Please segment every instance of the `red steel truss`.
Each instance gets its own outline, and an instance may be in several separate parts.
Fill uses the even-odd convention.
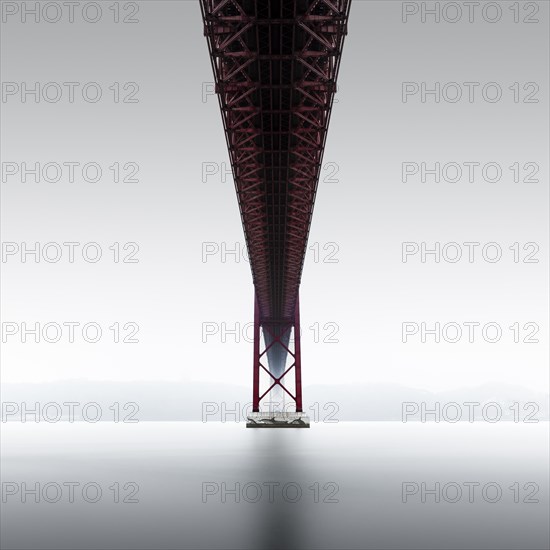
[[[281,369],[287,354],[287,337],[280,334],[283,326],[294,326],[300,282],[319,177],[349,14],[350,0],[201,0],[205,34],[208,43],[237,195],[251,266],[259,319],[266,341],[274,337],[280,353],[273,348],[268,358],[271,374]],[[296,373],[300,373],[298,356]]]
[[[253,377],[253,412],[258,412],[261,400],[268,395],[272,389],[278,386],[295,401],[296,412],[303,412],[302,397],[301,368],[301,353],[299,307],[299,298],[296,302],[295,313],[292,322],[285,323],[267,328],[264,324],[265,349],[260,351],[261,344],[260,333],[261,324],[259,307],[257,297],[255,303],[254,326]],[[291,356],[291,364],[285,368],[285,361],[276,361],[270,358],[270,352],[274,352],[278,348],[286,359],[287,354]],[[294,395],[290,390],[283,379],[294,370]],[[269,383],[267,389],[260,386],[260,376],[263,369],[269,377]],[[293,331],[294,341],[294,352],[290,348],[290,335]],[[268,357],[269,369],[263,364],[264,356]]]

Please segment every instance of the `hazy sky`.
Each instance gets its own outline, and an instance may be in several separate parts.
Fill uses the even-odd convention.
[[[391,382],[434,390],[497,381],[540,389],[548,383],[548,3],[539,2],[538,23],[526,23],[503,1],[500,21],[488,22],[499,14],[475,13],[471,24],[465,14],[456,24],[411,13],[403,23],[402,2],[354,1],[310,238],[301,291],[304,384]],[[71,24],[66,13],[55,24],[5,13],[2,28],[2,159],[3,323],[4,335],[2,377],[7,382],[84,378],[110,380],[197,380],[251,384],[252,344],[242,339],[253,314],[253,290],[248,262],[221,253],[244,244],[232,178],[223,174],[228,159],[216,97],[210,94],[212,75],[198,4],[190,1],[138,2],[139,12],[113,12],[104,1],[100,20],[90,24],[77,9]],[[73,344],[66,324],[57,343],[21,341],[22,322],[31,328],[38,324],[76,322]],[[428,330],[449,323],[437,344],[429,333],[422,344],[422,322]],[[23,264],[21,250],[40,243],[39,263],[29,254]],[[428,254],[422,263],[422,243],[430,250],[440,242],[441,261]],[[98,325],[103,333],[97,344],[85,342],[81,328],[88,322],[86,338],[93,340]],[[29,173],[23,183],[21,171],[39,163],[39,182]],[[240,343],[223,331],[238,323]],[[56,340],[56,324],[47,327],[46,339]],[[457,324],[464,333],[457,343],[445,341],[455,339]],[[40,95],[24,94],[38,82]],[[430,171],[440,162],[440,182]],[[114,343],[114,339],[139,339],[139,343]],[[499,342],[489,343],[499,328],[503,331]],[[473,344],[468,341],[468,326],[475,329]],[[413,254],[402,259],[403,242]],[[410,335],[403,343],[403,322]]]

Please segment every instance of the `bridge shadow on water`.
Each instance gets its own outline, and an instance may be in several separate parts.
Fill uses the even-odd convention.
[[[270,496],[268,486],[255,511],[255,527],[253,533],[256,548],[270,550],[301,548],[305,545],[307,526],[305,508],[311,494],[305,482],[307,476],[304,459],[300,458],[297,450],[304,435],[303,430],[283,429],[274,429],[270,430],[254,430],[252,446],[257,457],[261,459],[257,470],[263,484],[273,484],[273,492]],[[299,486],[301,494],[297,493]]]

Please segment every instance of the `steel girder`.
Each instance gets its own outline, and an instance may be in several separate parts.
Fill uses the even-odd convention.
[[[284,323],[294,324],[298,294],[315,198],[349,13],[350,0],[264,0],[201,0],[205,34],[208,43],[237,195],[250,261],[261,323],[265,334]]]

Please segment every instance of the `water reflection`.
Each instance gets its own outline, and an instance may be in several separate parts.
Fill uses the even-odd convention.
[[[303,513],[304,499],[308,498],[308,488],[304,487],[303,480],[307,478],[303,460],[297,459],[297,451],[300,447],[304,436],[300,430],[280,429],[271,430],[255,430],[253,437],[254,456],[261,457],[259,478],[273,483],[272,488],[273,494],[263,498],[256,511],[257,523],[257,547],[266,550],[276,550],[282,548],[293,548],[302,547],[305,539],[306,522]]]

